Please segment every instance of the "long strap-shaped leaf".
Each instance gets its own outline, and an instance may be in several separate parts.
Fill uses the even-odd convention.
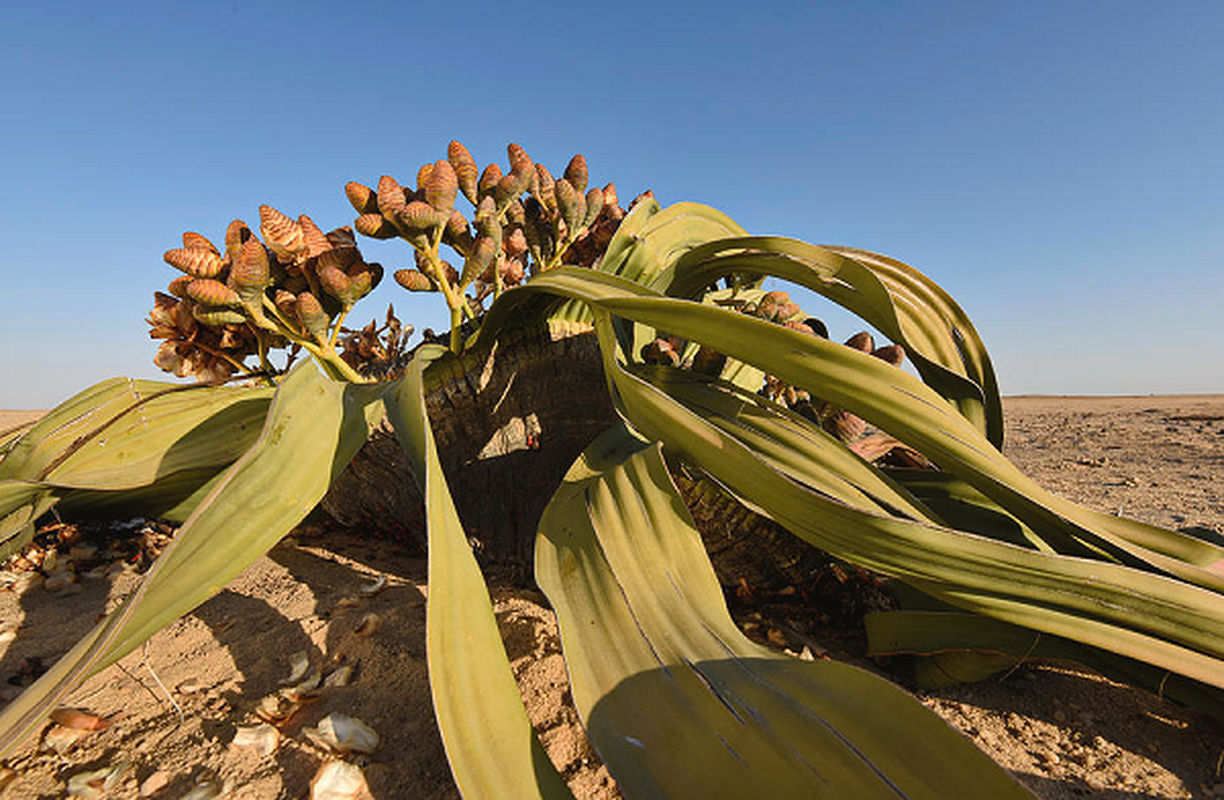
[[[915,679],[920,687],[935,687],[984,679],[1031,659],[1072,661],[1093,669],[1110,678],[1135,685],[1224,719],[1224,691],[1182,677],[1154,667],[1067,639],[1043,634],[987,617],[947,608],[941,610],[910,610],[867,614],[864,620],[869,642],[868,654],[873,656],[907,654],[922,656],[915,663]]]
[[[112,378],[89,387],[77,393],[38,420],[9,450],[4,460],[0,462],[0,478],[16,477],[23,468],[31,477],[47,462],[78,437],[121,411],[144,391],[164,389],[173,384],[136,381],[125,378]]]
[[[889,289],[893,295],[934,311],[945,320],[964,362],[967,375],[980,386],[984,396],[988,439],[1001,450],[1003,443],[1003,413],[997,378],[983,341],[969,317],[954,299],[940,286],[914,267],[890,257],[859,249],[825,244],[826,249],[849,258],[870,268]]]
[[[648,286],[663,268],[687,252],[712,240],[746,235],[746,231],[723,212],[705,205],[688,202],[676,203],[662,210],[655,199],[646,199],[634,206],[618,227],[598,266],[599,271],[620,276]],[[583,303],[567,302],[549,316],[551,320],[591,324],[590,310]]]
[[[536,551],[536,577],[556,610],[576,704],[592,740],[628,797],[886,797],[1027,796],[993,762],[901,690],[859,669],[833,661],[803,662],[755,645],[739,633],[726,610],[717,581],[697,533],[669,477],[658,448],[646,445],[618,426],[597,439],[577,461],[543,515]]]
[[[757,394],[748,392],[734,384],[674,368],[639,365],[634,368],[635,373],[658,387],[712,424],[745,443],[766,462],[792,479],[849,505],[879,513],[900,513],[912,519],[937,523],[941,520],[900,485],[846,447],[830,434],[796,414]]]
[[[769,465],[743,444],[688,410],[657,388],[629,374],[609,359],[605,362],[626,415],[635,426],[707,472],[791,530],[826,551],[903,580],[954,605],[1134,657],[1215,685],[1224,685],[1224,624],[1219,593],[1121,565],[1036,552],[951,529],[866,512],[846,505],[797,483]],[[596,319],[605,346],[612,341],[609,324]]]
[[[120,495],[139,489],[139,495],[154,511],[167,512],[184,503],[194,490],[246,451],[260,432],[273,390],[264,388],[199,387],[113,379],[84,391],[51,412],[23,436],[0,466],[0,553],[5,554],[21,544],[9,539],[33,517],[45,512],[58,500],[79,490]],[[123,503],[122,497],[113,497],[110,504]]]
[[[2,481],[0,487],[0,564],[33,540],[35,533],[35,522],[59,501],[60,495],[53,490],[31,482],[15,481]]]
[[[1195,538],[1089,512],[1044,490],[997,451],[974,426],[936,392],[908,374],[858,351],[741,314],[693,302],[661,297],[647,289],[611,276],[562,268],[537,277],[516,292],[553,292],[584,300],[612,314],[666,329],[758,366],[792,384],[807,387],[817,395],[850,410],[920,450],[947,471],[958,475],[1022,520],[1060,552],[1078,555],[1105,555],[1133,566],[1155,567],[1197,585],[1224,592],[1224,549]]]
[[[0,755],[8,752],[36,727],[62,697],[87,676],[123,657],[171,621],[208,599],[268,550],[314,507],[365,440],[383,412],[379,400],[383,387],[345,384],[325,380],[308,361],[296,367],[278,388],[260,437],[228,471],[211,493],[200,503],[130,597],[25,692],[0,712]]]
[[[784,237],[755,236],[713,241],[682,256],[653,287],[673,296],[688,297],[719,278],[731,275],[776,276],[816,291],[855,313],[906,349],[908,355],[929,385],[956,403],[961,411],[998,448],[1002,443],[1002,413],[997,384],[986,348],[965,313],[940,287],[920,272],[900,262],[864,251],[820,247]]]
[[[1224,563],[1218,547],[1170,532],[1161,532],[1163,553],[1135,545],[1072,504],[1054,498],[1022,474],[938,394],[907,374],[857,351],[747,317],[687,301],[660,298],[646,288],[605,275],[562,269],[541,276],[502,298],[501,314],[510,314],[522,295],[546,290],[592,303],[613,393],[636,427],[712,474],[743,498],[822,549],[904,580],[955,605],[1118,652],[1215,685],[1224,683],[1224,618],[1220,613]],[[1167,570],[1183,580],[1175,580],[1118,564],[1039,553],[961,532],[855,510],[797,483],[761,461],[748,448],[649,385],[623,371],[616,361],[610,312],[660,326],[766,369],[791,383],[805,386],[919,447],[1057,545],[1080,549],[1099,558],[1102,551],[1132,564]]]
[[[462,793],[468,798],[569,797],[570,793],[535,736],[528,719],[495,620],[486,585],[463,530],[438,459],[424,401],[422,376],[425,365],[443,352],[441,348],[422,348],[385,400],[388,417],[411,462],[425,499],[428,531],[429,595],[427,606],[427,654],[431,690],[438,723],[453,774]]]
[[[0,479],[54,480],[58,485],[97,488],[123,488],[143,484],[188,465],[230,463],[245,451],[261,427],[273,390],[265,387],[217,387],[175,384],[114,378],[85,390],[48,413],[16,443],[0,466]]]

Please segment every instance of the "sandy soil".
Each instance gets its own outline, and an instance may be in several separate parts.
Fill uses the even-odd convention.
[[[354,715],[378,731],[382,742],[372,755],[348,757],[362,767],[376,797],[451,797],[456,793],[433,721],[424,666],[425,561],[395,546],[304,526],[209,602],[153,637],[148,646],[87,681],[69,701],[111,722],[57,753],[42,735],[0,765],[0,797],[59,798],[73,775],[118,764],[125,766],[108,797],[177,797],[210,784],[236,798],[305,797],[318,766],[332,757],[303,733],[331,711]],[[1150,695],[1062,666],[1032,664],[999,680],[919,694],[920,698],[1042,797],[1224,797],[1224,725]],[[1199,526],[1224,534],[1224,396],[1126,398],[1009,398],[1006,452],[1021,468],[1051,489],[1090,507],[1172,527]],[[165,537],[155,524],[136,525],[134,531],[62,529],[61,558],[74,558],[75,582],[54,590],[37,572],[7,569],[0,584],[0,704],[9,701],[42,665],[49,664],[134,586],[139,570]],[[579,797],[616,797],[614,783],[586,741],[572,711],[554,623],[537,592],[494,588],[495,608],[532,720],[552,758]],[[353,669],[351,684],[326,689],[283,726],[280,747],[265,756],[231,746],[237,727],[255,725],[258,701],[282,688],[296,652],[328,676],[345,664]],[[814,642],[834,655],[876,668],[862,657],[861,635],[779,618],[775,609],[736,610],[751,635],[797,651]],[[368,597],[361,588],[385,575],[386,588]],[[368,613],[382,622],[370,635],[361,635]],[[16,420],[0,413],[0,432]]]

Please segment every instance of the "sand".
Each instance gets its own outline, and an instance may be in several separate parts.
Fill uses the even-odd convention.
[[[351,713],[378,730],[382,742],[374,754],[351,759],[363,766],[376,797],[449,797],[457,795],[433,720],[424,664],[425,560],[399,547],[306,526],[270,552],[215,598],[154,636],[145,648],[87,681],[69,701],[111,721],[107,729],[85,736],[60,755],[33,740],[0,766],[0,797],[60,797],[72,775],[125,761],[129,765],[110,796],[180,797],[197,784],[212,782],[239,798],[302,797],[326,753],[302,733],[329,712]],[[1224,725],[1145,693],[1059,665],[1024,666],[1004,678],[917,695],[1041,797],[1224,797]],[[1224,395],[1126,398],[1019,397],[1007,399],[1007,454],[1038,482],[1086,506],[1171,527],[1196,525],[1224,534]],[[551,757],[579,797],[617,797],[615,785],[584,737],[571,705],[554,623],[539,592],[494,587],[495,609],[531,718]],[[136,583],[141,557],[125,553],[136,563],[52,592],[29,572],[0,593],[0,704],[14,698],[24,677],[61,654]],[[230,746],[237,727],[254,725],[257,702],[280,688],[296,651],[328,673],[343,664],[354,667],[352,683],[326,692],[288,722],[280,747],[268,757]],[[828,651],[874,669],[854,635],[791,627],[782,632],[780,644],[796,650],[829,634]],[[358,635],[362,619],[372,612],[382,622],[372,635]],[[387,587],[368,598],[360,590],[381,575]],[[162,533],[148,526],[142,541],[155,551]],[[0,431],[19,419],[11,412],[0,412]],[[737,619],[750,622],[754,613],[739,609]]]

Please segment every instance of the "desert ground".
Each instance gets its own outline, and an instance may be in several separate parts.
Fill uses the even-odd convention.
[[[0,798],[63,797],[72,781],[109,780],[107,797],[305,798],[319,766],[334,757],[307,732],[333,711],[357,717],[378,732],[381,741],[373,753],[347,757],[362,768],[375,798],[457,796],[433,719],[425,671],[424,605],[428,593],[425,558],[396,544],[329,530],[314,523],[303,526],[207,603],[154,636],[145,647],[85,682],[67,702],[109,722],[105,729],[74,736],[48,726],[0,765]],[[1156,697],[1064,665],[1032,663],[994,680],[915,694],[1040,798],[1224,797],[1224,724]],[[1057,493],[1097,510],[1175,528],[1194,526],[1224,534],[1224,395],[1113,398],[1008,397],[1005,453],[1030,476]],[[150,520],[48,528],[39,541],[46,544],[0,570],[0,706],[8,702],[123,598],[172,531]],[[586,740],[571,704],[554,621],[538,591],[493,587],[495,610],[532,721],[546,748],[578,797],[618,797],[616,785]],[[863,655],[861,633],[827,630],[795,608],[736,608],[737,621],[762,640],[798,653],[807,645],[882,672]],[[279,744],[270,754],[233,745],[237,730],[257,725],[259,702],[289,682],[296,654],[333,684],[281,726]],[[74,563],[71,582],[48,581],[35,564],[51,548]],[[22,412],[0,413],[0,431],[20,421]]]

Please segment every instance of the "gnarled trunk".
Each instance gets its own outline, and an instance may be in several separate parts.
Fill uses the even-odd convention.
[[[426,401],[442,465],[464,527],[483,565],[518,581],[529,581],[535,535],[542,511],[574,460],[596,436],[617,420],[607,390],[595,334],[540,327],[505,336],[490,349],[479,350],[431,372]],[[827,559],[771,521],[744,508],[706,479],[677,473],[677,482],[703,536],[722,583],[730,586],[743,579],[755,587],[805,583]],[[326,496],[322,506],[337,522],[373,533],[409,539],[424,548],[423,504],[406,458],[385,420]]]

